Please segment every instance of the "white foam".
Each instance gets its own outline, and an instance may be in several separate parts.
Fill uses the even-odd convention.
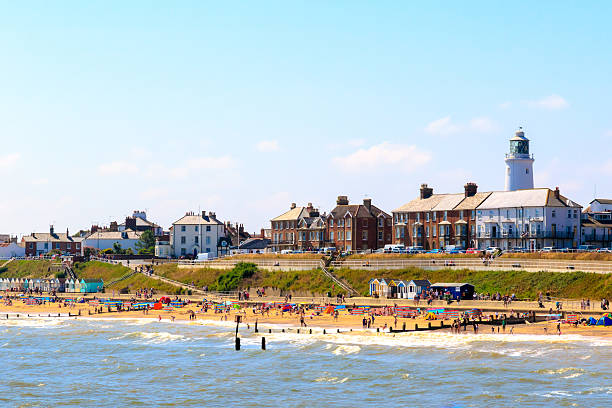
[[[173,341],[182,341],[187,340],[185,336],[178,334],[174,334],[166,332],[134,332],[130,333],[127,333],[121,336],[110,338],[107,340],[111,341],[122,340],[120,339],[131,338],[142,339],[144,344],[159,344],[168,342]]]
[[[356,345],[339,345],[332,353],[335,355],[345,355],[358,353],[361,349],[362,348]]]

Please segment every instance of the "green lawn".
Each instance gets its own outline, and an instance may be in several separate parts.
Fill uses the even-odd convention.
[[[56,272],[55,270],[50,270],[51,261],[45,260],[13,260],[4,267],[0,269],[0,277],[7,278],[35,278],[33,279],[41,278],[54,277]]]
[[[535,299],[539,291],[548,292],[554,297],[579,299],[583,298],[598,299],[612,297],[612,274],[602,274],[578,272],[561,273],[549,272],[501,271],[474,271],[462,269],[425,270],[417,268],[408,268],[400,270],[373,271],[369,270],[357,270],[341,268],[333,270],[339,277],[343,278],[359,292],[364,295],[369,295],[368,281],[373,278],[400,279],[408,281],[414,279],[428,279],[432,284],[438,282],[463,282],[473,284],[477,293],[489,293],[516,294],[517,297]]]

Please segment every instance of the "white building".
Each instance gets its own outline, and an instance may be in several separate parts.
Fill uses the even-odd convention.
[[[612,212],[612,199],[593,199],[595,200],[591,201],[589,206],[587,210],[590,213],[595,213]]]
[[[8,243],[0,243],[0,258],[25,257],[25,245],[19,245],[13,242]]]
[[[537,250],[545,247],[566,248],[576,248],[580,243],[580,228],[581,206],[561,195],[558,188],[553,191],[547,188],[499,192],[493,192],[477,207],[476,214],[477,244],[479,249],[484,249],[488,247],[499,247],[504,250],[515,248],[523,248],[531,250]]]
[[[229,246],[228,242],[225,238],[225,224],[217,219],[215,213],[202,211],[201,215],[193,212],[188,212],[185,216],[173,223],[173,225],[170,236],[170,242],[173,251],[173,255],[177,257],[186,256],[196,256],[200,253],[208,253],[210,257],[218,257],[223,248]]]
[[[510,153],[506,155],[505,161],[506,165],[505,184],[505,191],[511,191],[523,189],[531,189],[534,187],[533,176],[533,166],[534,158],[529,153],[529,140],[525,136],[521,127],[510,141]]]
[[[89,247],[98,250],[112,249],[115,243],[119,244],[122,249],[131,249],[136,255],[138,251],[136,244],[140,239],[141,234],[142,233],[130,230],[125,230],[123,231],[97,231],[88,235],[83,239],[81,247],[83,252],[85,247]]]

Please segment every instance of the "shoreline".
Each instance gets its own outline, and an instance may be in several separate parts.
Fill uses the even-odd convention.
[[[71,319],[116,321],[135,320],[152,322],[204,324],[230,328],[235,328],[235,316],[240,314],[242,321],[239,326],[253,331],[256,322],[262,333],[271,329],[275,332],[309,333],[311,329],[315,332],[326,330],[326,334],[335,334],[339,330],[341,334],[388,335],[430,332],[441,333],[452,333],[456,335],[475,334],[471,323],[467,327],[467,331],[461,328],[458,333],[450,329],[451,320],[425,320],[424,316],[413,318],[403,318],[391,316],[375,316],[374,322],[369,329],[363,327],[363,315],[340,314],[336,320],[328,314],[316,315],[307,312],[304,317],[306,327],[300,327],[300,315],[274,310],[264,316],[248,308],[242,309],[238,312],[232,310],[228,313],[200,312],[198,306],[193,304],[170,311],[164,310],[132,311],[93,313],[94,307],[84,304],[79,304],[74,307],[62,307],[58,304],[46,304],[42,305],[18,305],[10,306],[0,305],[0,322],[6,321],[5,315],[9,316],[9,320],[48,319]],[[504,331],[501,325],[479,324],[477,334],[487,334],[501,337],[523,334],[553,336],[563,338],[564,335],[579,335],[589,339],[598,338],[609,340],[612,336],[612,327],[572,325],[561,322],[561,337],[556,334],[557,320],[548,322],[526,323],[507,326]],[[427,328],[429,322],[433,329],[415,330],[415,324],[422,328]],[[439,328],[440,322],[444,322],[447,327]],[[390,332],[389,327],[396,327],[396,331]],[[189,318],[193,311],[195,320]],[[399,331],[405,325],[407,331]]]

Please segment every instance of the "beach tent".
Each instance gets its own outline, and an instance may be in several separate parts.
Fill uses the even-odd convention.
[[[334,306],[330,306],[332,305],[326,307],[328,308],[325,309],[325,313],[328,314],[332,314],[334,311]]]
[[[591,317],[588,320],[588,324],[591,325],[597,325],[597,320],[595,318]]]
[[[156,303],[154,303],[153,308],[155,310],[159,310],[163,309],[163,307],[162,303],[158,302]]]
[[[436,314],[435,314],[432,312],[428,312],[426,316],[426,320],[436,320],[437,318]]]
[[[612,319],[606,316],[602,316],[597,322],[597,325],[602,326],[612,326]]]

